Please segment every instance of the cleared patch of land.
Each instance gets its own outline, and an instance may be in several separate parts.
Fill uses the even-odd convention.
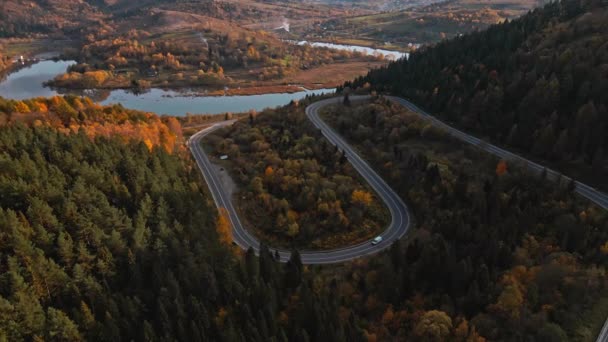
[[[479,29],[485,28],[492,24],[520,16],[533,8],[543,4],[545,0],[452,0],[421,7],[409,8],[404,10],[341,18],[330,20],[308,27],[301,27],[302,35],[310,39],[321,37],[325,39],[340,42],[347,42],[355,36],[360,45],[376,46],[390,45],[406,46],[410,44],[423,44],[430,43]]]
[[[284,81],[294,83],[307,85],[307,89],[310,85],[321,84],[326,87],[330,86],[333,87],[342,84],[347,80],[351,80],[366,73],[370,69],[384,65],[387,62],[348,62],[346,63],[342,63],[326,65],[311,69],[298,71],[295,75],[286,77]]]

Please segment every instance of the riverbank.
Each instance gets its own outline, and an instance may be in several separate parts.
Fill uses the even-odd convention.
[[[289,84],[278,87],[239,88],[229,89],[224,97],[223,89],[210,96],[213,91],[201,88],[186,88],[178,90],[171,90],[155,88],[138,91],[130,89],[108,90],[92,89],[81,91],[54,89],[43,86],[43,82],[64,72],[73,61],[44,61],[22,69],[11,74],[4,80],[0,82],[0,96],[6,98],[20,100],[39,97],[49,97],[69,94],[79,96],[86,96],[103,105],[120,104],[124,107],[163,115],[186,116],[190,114],[222,114],[228,112],[237,113],[252,110],[260,111],[264,109],[285,105],[292,101],[296,101],[310,95],[335,92],[333,88],[305,89],[297,85]],[[274,90],[279,93],[266,93]]]
[[[82,87],[78,89],[52,88],[43,86],[44,83],[66,73],[68,67],[76,63],[75,61],[44,61],[11,73],[4,81],[0,82],[0,96],[20,100],[38,97],[46,97],[69,94],[79,96],[86,96],[103,105],[120,104],[125,107],[160,114],[183,116],[190,114],[220,114],[228,112],[236,113],[281,106],[308,96],[331,93],[346,80],[351,80],[366,73],[370,69],[384,65],[388,62],[379,57],[373,60],[362,60],[359,58],[336,63],[322,64],[315,67],[303,66],[296,71],[285,74],[280,79],[260,80],[254,75],[259,74],[260,69],[250,68],[241,68],[228,72],[222,76],[228,83],[214,86],[194,86],[186,82],[178,83],[165,82],[147,83],[126,81],[122,84],[116,83],[111,87]],[[366,52],[358,53],[344,52],[344,56],[363,56]],[[341,46],[341,48],[354,50],[362,47],[352,46]],[[89,77],[103,76],[92,73]],[[328,49],[318,49],[320,53]]]
[[[293,93],[308,89],[336,88],[345,82],[366,74],[371,69],[386,65],[387,60],[371,61],[365,61],[356,60],[340,63],[334,63],[311,68],[306,68],[287,74],[280,78],[269,80],[259,80],[251,75],[256,74],[259,70],[242,68],[228,72],[220,78],[216,75],[210,75],[198,76],[187,74],[182,75],[177,79],[163,73],[150,77],[136,77],[137,70],[125,73],[102,71],[97,71],[81,73],[75,72],[62,73],[49,80],[45,80],[45,85],[67,91],[78,91],[94,89],[99,90],[128,90],[136,92],[144,92],[148,89],[158,88],[177,91],[200,88],[205,90],[197,94],[203,96],[258,95],[276,93]],[[401,57],[401,52],[395,52],[395,57]]]
[[[405,46],[397,44],[390,43],[372,39],[352,38],[348,37],[332,37],[331,39],[327,39],[322,37],[314,37],[315,42],[324,43],[339,45],[353,46],[357,46],[364,47],[372,49],[380,49],[390,51],[400,52],[405,53],[410,53],[416,50],[409,46]]]

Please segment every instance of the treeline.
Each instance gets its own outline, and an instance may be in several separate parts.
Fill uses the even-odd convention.
[[[585,341],[594,339],[605,319],[605,308],[590,314],[606,289],[605,268],[608,261],[608,217],[605,211],[575,196],[569,186],[558,187],[538,176],[522,173],[518,167],[494,159],[436,129],[429,123],[393,104],[378,99],[374,104],[335,108],[326,112],[325,117],[342,135],[355,145],[412,209],[417,225],[406,238],[397,243],[386,253],[365,263],[355,264],[343,276],[347,281],[339,285],[341,302],[372,322],[370,331],[380,339],[480,341],[481,337],[491,340]]]
[[[409,60],[402,60],[376,70],[348,85],[360,87],[368,83],[375,89],[407,97],[441,118],[486,137],[492,141],[520,150],[558,165],[577,177],[606,186],[608,151],[608,112],[607,105],[608,79],[606,66],[608,62],[608,12],[605,1],[564,0],[550,3],[516,20],[492,26],[487,30],[445,41],[412,54]]]
[[[199,171],[191,162],[160,148],[148,149],[143,142],[126,143],[117,137],[89,139],[82,131],[72,134],[64,134],[51,127],[28,127],[19,123],[0,127],[0,269],[0,341],[30,341],[34,340],[67,341],[306,341],[328,339],[335,341],[363,341],[364,332],[355,325],[355,320],[339,315],[334,288],[313,286],[314,274],[304,268],[296,255],[289,264],[279,264],[267,249],[263,248],[259,259],[250,252],[238,259],[231,248],[219,243],[216,231],[216,215],[210,197],[206,195]]]
[[[9,125],[20,123],[30,126],[49,126],[65,133],[76,133],[81,131],[91,138],[98,136],[110,137],[115,136],[125,141],[133,140],[142,141],[151,149],[155,146],[161,146],[170,152],[183,147],[183,142],[181,126],[177,119],[172,117],[160,118],[153,114],[124,108],[120,105],[102,106],[85,97],[69,96],[57,96],[50,98],[37,98],[22,100],[16,100],[0,98],[0,126]]]
[[[380,201],[352,167],[343,153],[329,143],[306,118],[303,104],[295,103],[289,106],[274,110],[266,110],[260,115],[251,114],[247,120],[243,119],[235,124],[208,137],[205,141],[216,156],[226,154],[231,162],[227,166],[240,188],[235,196],[250,226],[258,231],[259,235],[272,246],[303,249],[320,248],[324,249],[342,247],[372,238],[383,230],[388,222],[388,212]]]

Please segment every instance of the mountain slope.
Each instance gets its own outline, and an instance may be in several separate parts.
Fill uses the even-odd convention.
[[[46,34],[61,31],[68,31],[83,25],[85,23],[100,20],[103,16],[98,8],[85,1],[79,0],[65,0],[59,1],[37,0],[33,1],[17,0],[8,0],[0,2],[0,37],[15,36],[23,36],[40,33]]]
[[[570,0],[550,4],[514,21],[493,26],[488,30],[445,41],[416,53],[407,61],[399,61],[355,81],[352,86],[359,87],[369,82],[374,89],[390,92],[408,97],[443,119],[488,138],[494,142],[526,152],[533,157],[547,160],[566,173],[607,188],[605,181],[608,146],[606,131],[608,127],[608,99],[604,96],[608,91],[608,10],[605,2]]]
[[[0,271],[0,341],[246,341],[282,341],[298,341],[300,336],[311,336],[310,340],[362,341],[362,333],[353,322],[339,320],[337,298],[326,287],[311,286],[313,273],[305,272],[298,258],[280,266],[267,248],[262,247],[259,259],[251,251],[239,258],[226,240],[227,221],[219,219],[197,171],[187,155],[154,146],[168,138],[160,133],[158,143],[135,137],[147,126],[163,127],[165,120],[151,114],[127,110],[119,106],[102,107],[74,97],[17,101],[0,99]],[[178,130],[180,124],[168,118],[167,124]]]

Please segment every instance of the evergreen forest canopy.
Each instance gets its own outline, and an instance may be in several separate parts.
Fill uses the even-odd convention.
[[[241,255],[221,237],[223,221],[218,217],[195,165],[182,148],[181,128],[177,120],[112,106],[102,107],[77,97],[0,101],[0,341],[48,340],[53,341],[305,341],[443,340],[466,341],[503,340],[573,341],[594,339],[607,314],[605,265],[608,261],[608,219],[606,212],[575,196],[570,188],[556,187],[454,140],[407,112],[379,99],[368,105],[335,108],[324,117],[365,156],[411,207],[418,223],[409,236],[388,251],[344,265],[303,267],[297,253],[282,266],[264,245],[258,258],[251,250]],[[568,1],[549,5],[513,22],[439,44],[352,83],[408,96],[448,120],[555,163],[573,163],[582,175],[587,168],[604,172],[606,109],[602,95],[606,89],[606,9],[597,2]],[[301,117],[267,112],[230,130],[239,154],[248,136],[258,144],[269,138],[285,160],[315,156],[305,149],[280,146],[279,132],[307,147]],[[268,165],[259,165],[253,170],[261,178]],[[325,158],[339,163],[340,155]],[[275,186],[268,178],[265,191]],[[295,178],[310,177],[294,171]]]
[[[237,258],[231,248],[219,242],[216,213],[202,183],[199,171],[183,153],[171,153],[159,146],[150,147],[141,140],[126,140],[119,135],[90,137],[84,128],[74,132],[37,124],[26,126],[22,121],[0,126],[0,313],[0,341],[46,340],[51,341],[210,341],[254,340],[259,341],[306,341],[324,336],[336,341],[361,341],[364,333],[348,320],[340,321],[335,297],[328,286],[313,291],[309,281],[301,283],[304,271],[298,257],[285,265],[280,265],[265,247],[257,259],[250,250],[243,258]]]
[[[608,11],[606,1],[564,0],[559,2],[553,2],[518,19],[493,26],[489,29],[442,42],[411,55],[410,59],[394,62],[346,85],[360,87],[370,84],[372,88],[406,97],[443,119],[487,137],[492,141],[527,153],[556,165],[565,173],[607,189],[608,131]]]
[[[160,142],[149,145],[144,138],[126,139],[117,128],[114,134],[89,134],[103,118],[118,127],[142,121],[150,125],[174,125],[149,114],[112,107],[88,106],[85,99],[67,98],[0,102],[6,121],[0,128],[0,265],[0,340],[187,341],[305,341],[320,340],[345,341],[427,339],[473,340],[518,338],[527,335],[550,341],[588,338],[596,333],[594,324],[603,321],[606,313],[589,314],[605,287],[603,272],[607,253],[606,213],[576,199],[567,189],[559,189],[508,167],[495,168],[496,161],[471,149],[462,155],[451,154],[458,144],[408,115],[383,103],[335,111],[332,120],[344,136],[359,141],[357,147],[411,205],[419,223],[411,238],[376,256],[344,265],[303,267],[297,253],[282,266],[265,246],[258,258],[250,250],[242,257],[222,236],[222,221],[213,209],[197,168],[180,148],[168,149]],[[288,128],[302,122],[301,114],[262,113],[252,121],[244,119],[233,132],[238,135],[254,134],[257,129],[278,133],[277,121]],[[58,115],[63,111],[75,116]]]
[[[608,223],[606,211],[574,195],[572,187],[557,187],[540,176],[527,174],[517,165],[511,165],[454,138],[398,105],[378,98],[371,104],[358,104],[327,109],[323,117],[362,154],[406,202],[414,214],[416,225],[405,238],[394,244],[389,251],[371,259],[364,266],[356,265],[349,267],[346,279],[366,279],[348,301],[350,306],[378,325],[373,331],[381,339],[440,341],[509,341],[520,340],[543,341],[594,341],[608,313],[604,298],[606,286],[605,269],[608,252]],[[348,293],[348,280],[341,289]]]

